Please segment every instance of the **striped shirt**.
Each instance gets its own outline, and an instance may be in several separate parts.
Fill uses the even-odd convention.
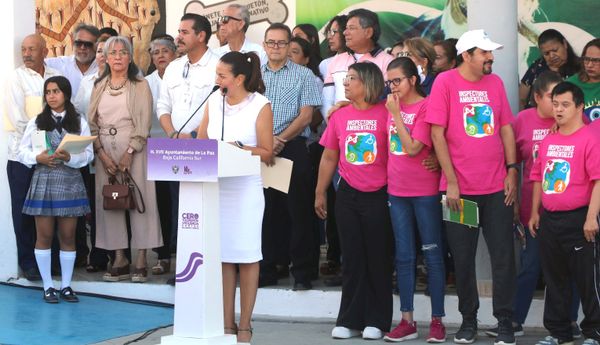
[[[307,106],[320,106],[322,102],[321,91],[317,85],[314,75],[308,68],[298,65],[288,59],[284,66],[280,69],[276,71],[271,70],[267,64],[261,65],[262,75],[266,88],[265,96],[271,101],[273,112],[273,131],[274,135],[278,135],[286,129],[297,117],[300,113],[301,108]],[[310,128],[307,126],[300,135],[306,138],[310,135]]]

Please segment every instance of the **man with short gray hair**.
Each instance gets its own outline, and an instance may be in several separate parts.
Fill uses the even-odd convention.
[[[266,54],[260,45],[249,41],[246,37],[246,32],[250,24],[250,16],[247,7],[239,4],[231,4],[224,9],[220,18],[219,19],[219,37],[228,43],[213,51],[219,56],[222,56],[231,51],[238,51],[243,53],[252,51],[258,55],[261,61],[261,65],[267,62]]]
[[[101,32],[94,26],[82,23],[77,26],[73,33],[73,55],[67,56],[61,56],[50,58],[46,58],[45,62],[48,66],[57,70],[68,79],[71,84],[72,90],[72,95],[71,99],[73,100],[77,94],[81,80],[84,76],[97,74],[98,68],[95,59],[95,54],[96,42]]]

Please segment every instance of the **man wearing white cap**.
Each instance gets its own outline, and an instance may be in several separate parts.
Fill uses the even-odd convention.
[[[493,56],[492,51],[503,48],[500,44],[493,42],[483,30],[472,30],[463,34],[456,44],[458,67],[438,75],[429,98],[426,120],[431,124],[432,139],[443,173],[439,189],[446,195],[447,206],[455,211],[462,210],[461,199],[477,202],[479,212],[479,225],[488,246],[493,274],[493,314],[498,320],[498,334],[494,344],[515,344],[512,322],[515,270],[512,225],[518,170],[514,134],[510,124],[513,118],[502,80],[492,72]],[[477,334],[477,313],[479,305],[475,269],[475,258],[480,229],[457,223],[446,222],[448,243],[454,258],[459,310],[464,320],[454,339],[455,343],[472,344]]]

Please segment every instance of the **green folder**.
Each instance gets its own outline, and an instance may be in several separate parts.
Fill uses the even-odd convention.
[[[479,228],[479,220],[478,207],[477,203],[473,201],[467,200],[461,198],[462,210],[459,212],[452,211],[447,205],[446,200],[446,195],[442,195],[443,216],[443,220],[457,223],[466,225],[472,227]]]

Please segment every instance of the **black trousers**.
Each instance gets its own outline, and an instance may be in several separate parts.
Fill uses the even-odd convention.
[[[572,281],[575,280],[577,289],[580,294],[584,318],[580,325],[585,338],[592,338],[600,341],[600,292],[599,245],[600,237],[596,236],[596,242],[587,242],[583,234],[583,227],[587,213],[587,206],[576,210],[561,212],[554,212],[544,211],[541,216],[538,234],[540,249],[540,256],[542,269],[546,283],[546,289],[544,313],[544,325],[552,336],[562,341],[572,341],[571,322]]]
[[[155,183],[156,195],[158,196],[157,201],[159,216],[161,226],[163,242],[163,246],[153,249],[158,255],[158,260],[169,260],[171,257],[172,236],[177,233],[177,212],[178,200],[173,201],[171,189],[174,188],[179,188],[179,183],[174,183],[171,181],[156,181]]]
[[[337,194],[335,209],[338,225],[341,246],[344,257],[342,261],[342,297],[336,325],[358,330],[368,326],[375,327],[385,332],[390,329],[393,311],[391,269],[392,265],[391,248],[393,244],[393,237],[390,220],[386,187],[374,192],[362,192],[355,189],[342,179]]]
[[[262,238],[262,249],[263,259],[260,264],[261,275],[269,277],[276,277],[276,264],[282,264],[287,253],[292,264],[291,273],[297,282],[305,282],[310,280],[314,262],[315,245],[313,228],[314,212],[314,188],[312,188],[311,166],[306,145],[306,139],[301,136],[287,142],[279,156],[294,161],[288,195],[273,189],[265,189],[265,211],[263,219]]]
[[[32,176],[34,170],[24,165],[17,161],[8,160],[7,165],[7,174],[11,196],[12,218],[17,248],[18,264],[21,269],[27,270],[37,266],[34,255],[34,250],[36,238],[36,231],[34,217],[29,215],[23,214],[22,211],[25,199],[30,186]]]
[[[487,245],[491,262],[493,286],[493,315],[498,319],[512,319],[513,311],[513,302],[516,280],[512,222],[513,218],[513,207],[504,205],[504,192],[482,195],[461,195],[461,198],[477,202],[479,210],[480,227]],[[459,311],[465,319],[476,320],[479,305],[479,298],[477,289],[475,260],[478,243],[479,229],[473,228],[453,222],[446,222],[446,233],[448,242],[454,261],[457,295],[459,299]]]

